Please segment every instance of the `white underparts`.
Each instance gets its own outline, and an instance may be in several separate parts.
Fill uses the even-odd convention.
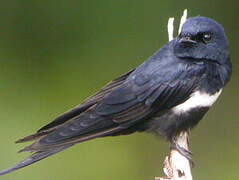
[[[178,105],[173,108],[173,111],[177,113],[180,113],[189,111],[191,109],[203,107],[208,107],[212,106],[215,101],[216,101],[220,94],[221,94],[222,90],[221,90],[217,92],[216,93],[211,95],[207,93],[203,92],[197,91],[192,94],[190,98],[183,103]]]

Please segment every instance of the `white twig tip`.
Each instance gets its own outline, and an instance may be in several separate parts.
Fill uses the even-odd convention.
[[[187,9],[185,9],[183,13],[183,16],[181,18],[179,27],[178,32],[178,34],[180,34],[182,27],[185,22],[187,18]]]
[[[174,20],[174,18],[169,18],[168,23],[168,27],[167,25],[168,29],[168,35],[169,41],[173,40],[174,24],[173,26]]]

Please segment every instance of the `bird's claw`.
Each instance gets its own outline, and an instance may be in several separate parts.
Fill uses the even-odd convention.
[[[178,143],[175,142],[171,143],[171,147],[169,148],[177,150],[178,152],[186,158],[187,158],[190,163],[191,167],[194,167],[194,163],[192,159],[192,157],[193,153],[190,151],[180,146]]]

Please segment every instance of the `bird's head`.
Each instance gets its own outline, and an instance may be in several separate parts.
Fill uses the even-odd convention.
[[[226,64],[229,59],[229,55],[228,42],[222,26],[213,20],[205,17],[195,17],[187,19],[185,23],[183,24],[181,33],[179,35],[175,40],[174,48],[174,52],[177,57],[181,58],[199,60],[206,60],[214,62],[220,64]]]

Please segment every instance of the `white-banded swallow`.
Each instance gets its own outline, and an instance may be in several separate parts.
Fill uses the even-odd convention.
[[[188,130],[195,126],[217,99],[230,78],[231,74],[231,66],[228,42],[223,27],[213,20],[205,17],[198,16],[188,19],[183,26],[180,34],[174,39],[165,45],[138,67],[119,77],[111,81],[98,92],[73,109],[63,114],[45,126],[40,129],[34,134],[23,138],[16,142],[35,141],[30,145],[21,150],[33,152],[31,156],[22,161],[16,165],[0,172],[0,176],[6,174],[18,169],[29,165],[54,154],[81,142],[100,137],[113,136],[145,131],[154,133],[163,136],[173,144],[173,140],[180,132]]]

